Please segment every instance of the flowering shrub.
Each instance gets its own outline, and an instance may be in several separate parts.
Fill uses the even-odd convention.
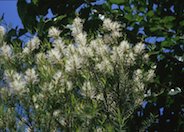
[[[1,95],[2,101],[0,119],[0,128],[12,130],[23,130],[58,131],[63,130],[70,131],[74,130],[79,131],[109,131],[113,130],[120,131],[126,128],[126,120],[131,114],[134,109],[142,102],[146,85],[153,80],[154,74],[154,68],[148,67],[148,55],[144,51],[144,43],[139,43],[134,46],[130,44],[125,40],[118,42],[122,36],[121,31],[121,26],[118,22],[114,22],[109,19],[104,19],[102,27],[102,33],[93,39],[89,38],[86,32],[83,31],[83,20],[76,18],[70,27],[73,38],[70,43],[66,43],[64,38],[59,37],[61,31],[53,26],[48,31],[50,42],[42,42],[36,37],[32,38],[23,48],[15,48],[2,41],[1,40],[0,56],[1,78]],[[2,40],[4,35],[4,29],[0,26],[0,36]],[[48,46],[43,51],[43,45]]]

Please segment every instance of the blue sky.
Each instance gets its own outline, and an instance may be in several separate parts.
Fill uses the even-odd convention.
[[[6,23],[7,24],[9,25],[10,24],[13,26],[11,27],[15,27],[17,26],[22,27],[21,21],[18,15],[17,8],[16,6],[17,0],[0,0],[0,18],[3,14],[4,12],[4,19]]]

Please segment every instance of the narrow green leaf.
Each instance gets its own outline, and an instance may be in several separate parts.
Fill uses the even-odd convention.
[[[110,0],[111,3],[120,5],[121,4],[125,3],[125,0]]]
[[[184,20],[179,23],[181,25],[179,26],[184,26]]]
[[[152,10],[148,12],[147,15],[148,17],[152,17],[154,14],[154,12]]]
[[[171,16],[167,16],[163,18],[162,21],[162,22],[166,23],[171,22],[176,19],[174,18],[176,17]]]
[[[38,4],[38,0],[32,0],[33,4],[37,5]]]

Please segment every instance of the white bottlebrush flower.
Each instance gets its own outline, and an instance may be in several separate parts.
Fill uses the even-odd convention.
[[[87,46],[79,46],[77,49],[78,52],[80,56],[87,57],[93,57],[94,56],[94,52],[91,47]]]
[[[119,52],[123,52],[121,53],[127,52],[130,48],[130,43],[129,45],[128,41],[124,40],[120,43],[119,48]]]
[[[13,50],[12,49],[9,45],[5,44],[0,48],[0,56],[2,56],[6,58],[11,58],[13,53]]]
[[[2,26],[0,26],[0,39],[4,37],[3,36],[5,35],[5,28]]]
[[[102,61],[96,65],[96,69],[103,73],[112,73],[113,72],[113,68],[112,64],[111,64],[109,59],[105,57],[104,57]]]
[[[109,47],[106,45],[100,45],[99,43],[98,48],[97,47],[95,51],[96,53],[95,54],[101,57],[103,57],[109,54],[110,52]]]
[[[138,70],[134,71],[133,79],[136,81],[142,80],[143,78],[143,71],[140,69],[136,69]]]
[[[143,75],[143,71],[140,69],[136,69],[138,70],[134,71],[133,79],[135,83],[136,88],[135,91],[135,92],[142,91],[143,91],[145,86],[143,82],[143,78],[144,80]]]
[[[60,30],[54,27],[50,27],[52,28],[49,28],[48,35],[49,37],[58,38],[61,32]]]
[[[134,64],[136,59],[135,56],[135,55],[132,51],[128,51],[130,52],[127,54],[127,60],[126,61],[128,66],[130,66]]]
[[[55,40],[54,40],[53,44],[55,49],[56,49],[61,52],[64,52],[66,47],[67,46],[63,43],[62,39],[57,39]]]
[[[111,58],[114,63],[116,63],[120,61],[124,61],[124,59],[131,62],[135,60],[131,60],[131,58],[127,57],[127,53],[128,53],[132,52],[130,50],[130,46],[128,42],[129,41],[123,40],[120,44],[119,46],[115,46],[113,47],[111,52],[112,54],[111,53]]]
[[[92,40],[90,43],[90,45],[89,45],[92,50],[97,51],[98,48],[96,47],[100,47],[98,46],[103,44],[103,43],[102,39],[94,39],[96,40]]]
[[[38,37],[35,37],[31,39],[26,45],[23,50],[23,53],[28,54],[35,50],[36,49],[38,49],[40,44],[40,41]]]
[[[54,64],[58,63],[60,60],[62,56],[61,52],[57,49],[55,48],[52,49],[47,52],[47,57],[48,61]]]
[[[94,55],[94,53],[92,49],[90,48],[92,47],[86,47],[86,56],[89,57],[93,57]]]
[[[122,36],[120,35],[122,35],[120,31],[113,31],[111,34],[112,38],[117,38]]]
[[[112,51],[111,52],[111,57],[110,55],[112,62],[116,64],[118,61],[119,63],[120,58],[121,58],[123,57],[119,56],[123,54],[119,54],[118,49],[120,48],[117,47],[113,47]]]
[[[64,81],[65,83],[64,77],[61,71],[58,71],[54,74],[53,79],[53,83],[55,84],[64,85]]]
[[[53,79],[51,83],[49,83],[49,87],[47,86],[49,91],[52,92],[57,90],[59,93],[64,93],[65,91],[66,88],[67,90],[67,86],[65,84],[66,81],[64,77],[62,72],[58,70],[53,76]]]
[[[38,81],[38,76],[34,68],[30,69],[27,69],[25,73],[25,80],[27,84],[31,84],[30,83],[34,84],[38,82],[39,80]]]
[[[23,78],[22,74],[17,73],[15,72],[12,77],[13,80],[9,82],[7,82],[12,90],[16,92],[21,94],[21,93],[25,92],[26,88],[25,90],[25,84],[26,84],[24,79]]]
[[[148,62],[149,60],[149,54],[144,54],[143,56],[143,60],[144,62]]]
[[[56,82],[57,81],[62,77],[62,72],[61,71],[57,71],[54,75],[53,78]]]
[[[150,69],[147,73],[146,80],[148,81],[152,81],[155,76],[154,70],[155,71],[154,69]]]
[[[103,22],[103,28],[106,30],[111,31],[115,31],[119,32],[121,26],[118,22],[114,22],[110,19],[109,18],[105,18]]]
[[[76,46],[72,45],[74,44],[69,44],[71,45],[68,45],[64,53],[65,53],[65,56],[70,57],[74,54],[76,54]]]
[[[80,69],[83,65],[84,63],[85,65],[83,58],[80,58],[82,57],[76,54],[74,54],[68,58],[67,59],[65,65],[65,70],[68,72],[73,72]]]
[[[87,42],[86,33],[80,33],[76,35],[75,38],[74,38],[76,43],[80,45],[84,45],[82,46],[86,45]]]
[[[110,34],[106,34],[104,37],[104,41],[107,43],[114,43],[114,39],[118,39],[117,38],[122,36],[121,31],[120,33],[121,26],[122,25],[117,22],[113,22],[111,19],[107,18],[105,20],[104,18],[103,25],[103,29],[108,30],[106,31],[110,31]]]
[[[133,48],[134,53],[139,54],[143,53],[144,49],[144,44],[140,42],[141,43],[136,44]]]
[[[71,30],[72,30],[72,36],[74,37],[79,34],[83,32],[83,24],[82,20],[78,17],[76,17],[73,22]]]
[[[181,89],[178,87],[174,88],[176,89],[171,89],[168,94],[172,96],[173,96],[177,94],[181,93]]]
[[[64,45],[64,43],[62,39],[62,38],[59,37],[59,38],[53,40],[53,44],[55,45],[56,44],[60,44]]]
[[[84,32],[83,31],[83,23],[81,19],[77,17],[78,18],[75,18],[73,23],[72,26],[71,31],[72,29],[72,36],[73,36],[76,43],[80,45],[86,45],[87,40],[86,36],[88,35]]]
[[[136,87],[135,90],[134,88],[135,92],[140,92],[144,91],[145,85],[143,82],[144,81],[136,81],[135,83]]]
[[[110,34],[104,34],[103,36],[103,40],[105,44],[113,44],[114,42],[114,40]]]
[[[111,26],[113,25],[111,19],[107,18],[105,18],[103,22],[103,28],[107,30],[111,30]]]
[[[8,82],[14,81],[13,80],[13,74],[16,72],[13,70],[5,70],[4,72],[3,79],[7,81]]]
[[[83,84],[82,88],[81,89],[81,94],[84,96],[91,98],[91,99],[95,97],[95,89],[93,85],[90,81],[85,81]]]

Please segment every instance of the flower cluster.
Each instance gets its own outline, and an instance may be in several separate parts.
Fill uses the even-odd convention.
[[[28,54],[29,54],[36,49],[38,49],[40,44],[40,40],[36,37],[35,37],[29,41],[26,45],[26,47],[24,47],[23,52],[23,53]]]
[[[103,29],[109,32],[109,33],[104,35],[104,39],[106,43],[110,43],[108,42],[113,43],[115,42],[113,41],[120,37],[122,36],[121,31],[122,30],[120,30],[122,26],[117,22],[113,22],[111,19],[107,18],[105,20],[104,18],[103,25]]]
[[[0,56],[4,57],[4,59],[7,59],[12,57],[13,52],[12,51],[12,47],[8,45],[6,43],[4,44],[3,45],[0,50]]]
[[[51,119],[50,123],[56,123],[53,127],[59,122],[65,128],[71,120],[74,122],[80,117],[75,117],[77,115],[85,115],[84,119],[80,119],[81,123],[85,119],[87,123],[99,115],[104,115],[103,111],[107,111],[111,120],[115,119],[114,115],[119,109],[125,116],[131,107],[137,105],[141,102],[144,96],[144,90],[148,82],[151,82],[154,78],[154,68],[146,71],[142,69],[142,66],[147,64],[148,55],[144,51],[145,47],[143,43],[139,43],[133,46],[126,40],[118,41],[121,36],[120,23],[105,18],[102,25],[104,30],[109,31],[104,33],[104,37],[98,37],[92,40],[87,39],[87,33],[83,29],[83,20],[77,17],[72,24],[71,33],[74,39],[73,39],[72,43],[66,43],[64,38],[59,37],[61,32],[58,28],[52,27],[49,29],[48,36],[53,41],[49,43],[50,47],[43,51],[40,48],[41,43],[37,36],[35,37],[28,42],[18,53],[10,46],[5,43],[0,47],[0,60],[9,60],[4,63],[0,63],[3,68],[5,81],[7,90],[13,91],[11,93],[32,103],[28,106],[23,100],[23,106],[26,106],[33,109],[35,115],[39,117],[33,122],[38,124],[43,121],[41,120],[43,115],[36,114],[36,111],[42,111],[45,115],[43,116],[50,118],[53,114],[55,119]],[[95,111],[99,114],[94,114],[90,115],[86,109],[90,109]],[[0,33],[2,37],[4,35],[4,31],[0,26]],[[98,112],[97,108],[104,109]],[[74,118],[70,118],[73,113]]]

